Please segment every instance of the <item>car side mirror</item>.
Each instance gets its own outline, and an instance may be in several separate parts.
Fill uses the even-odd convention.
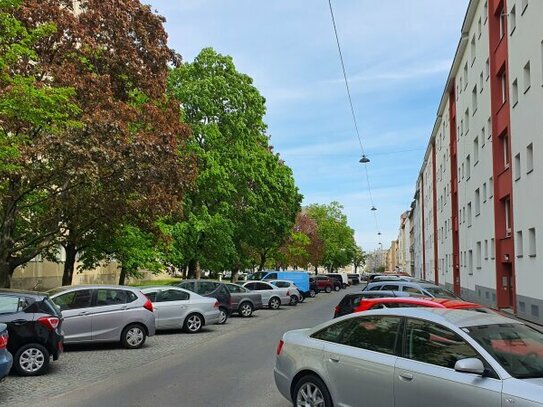
[[[482,361],[476,358],[469,358],[463,359],[457,361],[454,367],[455,371],[464,373],[468,373],[480,375],[483,375],[485,371],[484,365],[483,365]]]

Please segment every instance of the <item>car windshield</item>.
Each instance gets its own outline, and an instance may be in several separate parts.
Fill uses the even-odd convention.
[[[247,278],[249,280],[262,280],[263,278],[267,273],[265,272],[254,272],[256,273],[249,274]]]
[[[438,287],[425,287],[423,288],[427,291],[433,296],[437,298],[457,299],[461,298],[455,295],[455,294],[448,290],[443,289]]]
[[[471,337],[489,353],[493,356],[496,361],[512,376],[519,379],[534,378],[543,378],[543,334],[534,329],[522,324],[496,324],[471,327],[464,329]]]

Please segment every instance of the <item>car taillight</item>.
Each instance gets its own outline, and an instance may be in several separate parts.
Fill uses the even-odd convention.
[[[282,349],[284,345],[284,341],[281,339],[278,344],[276,352],[276,354],[278,357],[281,353]]]
[[[9,337],[7,332],[1,335],[0,336],[0,350],[6,349],[8,344],[8,337]]]
[[[148,298],[143,307],[149,311],[152,312],[154,312],[153,306],[151,300],[149,299]]]
[[[58,326],[60,321],[59,318],[55,317],[47,316],[42,317],[38,318],[37,322],[41,324],[50,330],[55,330]]]
[[[216,300],[213,307],[215,308],[219,308],[219,302],[220,301]]]
[[[340,308],[341,307],[337,306],[335,308],[335,313],[336,315],[339,314],[340,310]]]

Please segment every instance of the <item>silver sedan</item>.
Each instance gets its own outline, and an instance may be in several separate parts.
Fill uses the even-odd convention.
[[[220,314],[218,301],[214,298],[204,297],[195,293],[178,287],[162,286],[141,288],[141,291],[152,301],[156,316],[156,330],[177,329],[183,328],[187,333],[195,333],[200,331],[204,325],[218,324]]]
[[[363,405],[375,407],[433,407],[438,404],[443,407],[497,407],[506,406],[543,407],[543,334],[518,321],[495,314],[487,314],[474,311],[439,309],[400,308],[364,312],[343,317],[312,328],[286,332],[278,345],[275,372],[275,382],[280,392],[296,406],[330,407],[334,406],[351,407]]]

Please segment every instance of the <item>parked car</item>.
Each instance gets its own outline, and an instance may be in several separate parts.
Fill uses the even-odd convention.
[[[246,288],[240,285],[231,283],[225,283],[227,288],[230,293],[232,300],[232,304],[233,312],[237,312],[241,317],[248,317],[252,316],[253,312],[263,307],[262,299],[262,295],[258,293],[251,292]]]
[[[306,293],[302,292],[302,296],[303,294],[307,299],[307,296],[314,298],[320,291],[316,280],[314,277],[310,277],[309,282],[310,290],[309,288],[309,293]]]
[[[342,276],[337,274],[331,273],[327,274],[324,274],[331,279],[333,283],[333,287],[334,291],[338,291],[346,287],[347,286],[344,287]]]
[[[335,318],[353,313],[363,299],[370,298],[404,297],[409,297],[410,293],[399,291],[362,291],[360,292],[346,294],[343,298],[335,308],[334,317]]]
[[[445,407],[469,406],[473,407],[510,405],[543,406],[543,334],[517,320],[510,319],[495,313],[489,314],[463,310],[420,308],[402,308],[370,311],[342,317],[309,329],[301,329],[285,333],[278,345],[274,374],[277,387],[283,396],[296,405],[343,406],[359,406],[362,399],[367,406],[434,407],[437,401]]]
[[[287,280],[293,282],[301,293],[305,295],[309,294],[310,290],[310,286],[309,281],[310,275],[308,271],[284,271],[273,270],[269,271],[256,272],[248,276],[248,281],[259,281],[282,280]]]
[[[460,309],[472,310],[482,312],[493,312],[479,304],[460,300],[452,300],[440,298],[426,298],[396,297],[394,298],[372,298],[362,299],[359,304],[355,309],[354,312],[360,312],[374,309],[391,308],[420,307],[437,308]]]
[[[278,309],[282,305],[286,305],[290,304],[291,299],[289,290],[284,288],[280,288],[273,285],[268,282],[260,281],[250,281],[243,284],[243,288],[244,287],[252,291],[258,292],[262,297],[263,305],[271,309]]]
[[[9,337],[7,324],[0,323],[0,381],[3,381],[4,379],[9,373],[12,367],[13,362],[13,358],[11,354],[7,348]]]
[[[356,285],[360,284],[360,275],[358,274],[352,273],[348,273],[348,278],[351,285]]]
[[[28,376],[35,376],[43,374],[48,370],[51,358],[57,361],[63,350],[62,317],[59,311],[46,294],[31,291],[9,290],[0,290],[0,323],[7,325],[8,334],[7,349],[13,357],[13,368],[17,374]]]
[[[187,333],[197,333],[206,325],[218,324],[220,316],[218,299],[200,296],[200,295],[178,287],[159,286],[141,288],[142,293],[146,295],[152,302],[155,314],[156,330],[177,329],[183,328]]]
[[[446,298],[460,300],[462,299],[456,295],[451,291],[428,282],[417,282],[401,281],[388,281],[369,283],[364,290],[373,291],[383,290],[388,291],[403,291],[428,297]]]
[[[141,348],[144,344],[147,337],[155,335],[155,316],[152,303],[139,289],[123,286],[88,285],[60,287],[49,291],[52,300],[60,309],[64,318],[63,327],[66,344],[97,342],[120,342],[123,347],[131,349]]]
[[[284,280],[270,280],[269,282],[275,286],[279,288],[287,288],[290,294],[290,305],[296,305],[300,302],[303,302],[304,298],[300,292],[295,284],[290,281]]]
[[[333,289],[333,280],[329,277],[322,275],[318,275],[314,277],[317,284],[319,290],[321,291],[325,291],[326,293],[330,293]]]
[[[231,294],[224,283],[211,280],[205,280],[201,279],[199,280],[193,279],[195,280],[187,280],[183,281],[176,286],[183,288],[203,296],[217,299],[219,302],[219,311],[220,313],[219,324],[224,324],[233,311]]]

